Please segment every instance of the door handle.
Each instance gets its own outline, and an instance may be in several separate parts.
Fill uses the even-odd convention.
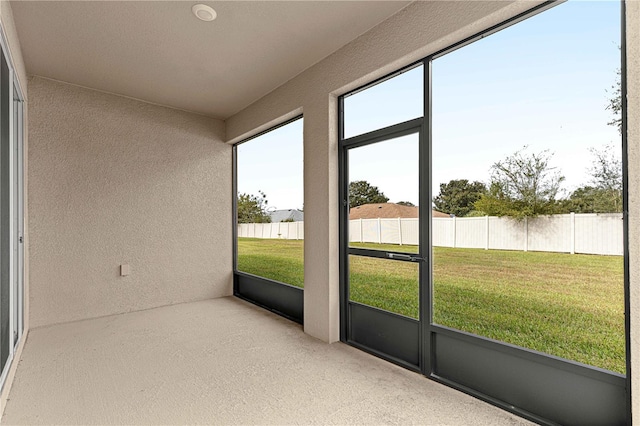
[[[399,260],[415,262],[420,262],[424,260],[422,257],[418,256],[411,255],[405,254],[391,253],[387,253],[387,258],[395,260]]]

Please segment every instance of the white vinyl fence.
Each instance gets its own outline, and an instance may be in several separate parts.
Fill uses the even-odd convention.
[[[621,213],[595,214],[571,214],[544,216],[534,218],[526,218],[520,221],[506,217],[432,218],[432,241],[434,246],[446,247],[578,253],[586,254],[623,255],[623,222]],[[355,242],[418,245],[419,220],[412,218],[350,219],[349,231],[350,241]],[[238,237],[297,239],[303,239],[303,221],[290,223],[238,224]]]
[[[241,237],[259,238],[274,239],[288,239],[297,240],[304,239],[304,222],[277,222],[275,223],[248,223],[238,224],[238,236]]]

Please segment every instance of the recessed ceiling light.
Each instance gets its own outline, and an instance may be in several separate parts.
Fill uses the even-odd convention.
[[[213,21],[218,16],[215,10],[209,6],[202,4],[197,4],[192,7],[192,11],[195,16],[199,19],[203,21]]]

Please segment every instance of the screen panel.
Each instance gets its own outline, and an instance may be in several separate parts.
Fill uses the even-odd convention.
[[[304,284],[304,213],[303,184],[303,118],[293,121],[236,146],[237,224],[237,271],[302,288]]]
[[[349,149],[348,164],[349,246],[363,249],[414,253],[418,251],[420,215],[419,202],[419,132],[403,136],[392,138],[379,142]]]
[[[432,219],[434,323],[623,374],[626,369],[625,344],[622,191],[622,141],[619,124],[620,80],[620,2],[572,2],[571,0],[432,61],[432,189],[435,209],[452,217]]]
[[[423,65],[415,67],[344,98],[344,138],[348,138],[384,128],[388,126],[424,116],[423,87],[424,72]]]

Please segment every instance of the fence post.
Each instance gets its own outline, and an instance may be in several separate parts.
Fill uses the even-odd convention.
[[[528,217],[525,216],[524,219],[524,252],[528,252]]]
[[[571,237],[570,244],[570,253],[575,255],[575,214],[576,213],[572,212],[570,214],[570,239]]]
[[[452,219],[452,247],[454,248],[456,247],[457,227],[457,223],[456,216],[453,216]]]
[[[381,234],[381,218],[377,218],[378,232],[378,243],[380,244],[382,243]]]
[[[488,250],[489,248],[489,215],[485,216],[485,225],[486,233],[485,246],[485,250]]]
[[[401,219],[402,218],[398,217],[398,223],[399,241],[399,245],[403,245],[402,236],[402,228]]]
[[[359,219],[360,235],[360,243],[364,243],[363,226],[363,219],[361,218]]]

